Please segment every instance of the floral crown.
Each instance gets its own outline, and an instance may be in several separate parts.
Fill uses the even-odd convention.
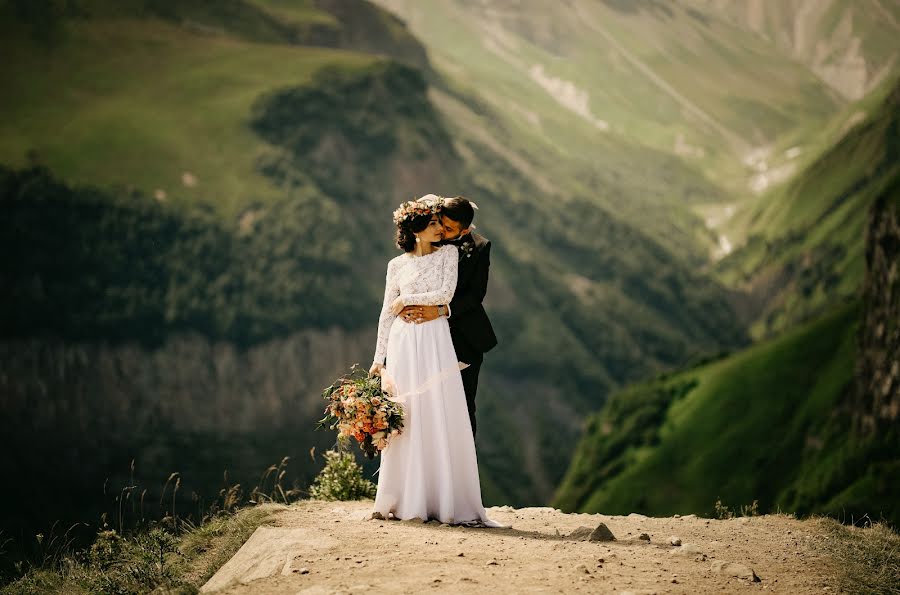
[[[436,214],[443,208],[444,198],[433,194],[429,194],[420,198],[402,203],[399,208],[393,212],[393,222],[398,225],[402,222],[416,216]]]

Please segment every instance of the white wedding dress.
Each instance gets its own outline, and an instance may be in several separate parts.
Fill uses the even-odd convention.
[[[398,296],[404,305],[430,305],[449,304],[455,290],[458,271],[458,249],[452,245],[446,245],[423,257],[406,253],[391,260],[388,265],[383,307],[380,316],[374,362],[387,363],[382,373],[382,384],[404,409],[404,427],[401,434],[393,437],[381,454],[377,492],[373,511],[388,519],[390,514],[399,519],[434,519],[450,524],[480,522],[491,527],[504,526],[488,518],[482,503],[476,453],[462,380],[446,316],[422,323],[409,323],[392,313],[392,304]]]

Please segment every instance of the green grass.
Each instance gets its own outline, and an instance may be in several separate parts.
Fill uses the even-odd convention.
[[[313,0],[251,0],[251,3],[262,8],[267,11],[278,16],[281,20],[294,25],[305,25],[314,24],[330,26],[335,28],[339,26],[339,21],[330,14],[316,7]]]
[[[825,317],[768,342],[758,344],[726,358],[628,389],[617,395],[591,421],[556,497],[557,504],[567,509],[610,514],[640,513],[658,515],[694,513],[709,516],[716,498],[737,505],[759,501],[761,511],[774,511],[805,465],[816,465],[809,461],[818,431],[839,404],[853,377],[858,301],[842,306]],[[828,494],[819,494],[820,503]]]
[[[69,182],[142,189],[148,194],[162,189],[170,200],[205,203],[231,217],[250,201],[267,202],[283,194],[256,169],[256,160],[270,148],[247,126],[252,104],[261,94],[281,87],[302,85],[324,64],[360,68],[378,59],[345,51],[253,43],[232,38],[199,36],[158,20],[103,20],[70,26],[62,46],[47,49],[24,41],[25,29],[5,28],[0,48],[17,59],[4,61],[0,73],[9,91],[0,98],[0,106],[5,116],[0,125],[0,162],[19,167],[27,162],[25,152],[32,149],[40,161]],[[197,177],[196,187],[186,187],[181,181],[185,171]]]
[[[864,269],[863,250],[869,207],[900,174],[900,147],[896,140],[900,134],[900,120],[897,116],[900,103],[900,88],[895,81],[888,81],[870,97],[845,111],[804,149],[808,152],[799,161],[801,169],[794,179],[762,196],[745,212],[737,215],[733,226],[740,227],[747,242],[717,265],[717,275],[727,284],[752,291],[769,286],[767,300],[754,325],[754,337],[768,336],[821,312],[836,300],[854,294],[861,283]],[[847,125],[854,113],[865,110],[867,118],[848,130]],[[774,287],[769,287],[773,279],[779,279]]]

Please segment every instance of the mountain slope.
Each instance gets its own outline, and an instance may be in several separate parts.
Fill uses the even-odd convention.
[[[860,286],[864,271],[863,249],[868,210],[878,196],[900,176],[900,84],[894,79],[886,82],[877,94],[849,110],[839,118],[838,125],[825,130],[821,135],[835,141],[831,146],[819,150],[812,141],[809,155],[802,157],[807,162],[793,180],[762,195],[736,216],[730,225],[746,234],[746,242],[716,265],[720,277],[731,286],[745,290],[753,296],[760,308],[755,314],[754,335],[761,336],[787,328],[795,322],[815,315],[842,297],[854,294]]]
[[[900,302],[896,267],[900,237],[900,181],[895,177],[874,202],[867,219],[866,278],[862,297],[836,307],[822,317],[725,358],[636,385],[612,397],[602,411],[592,418],[555,500],[559,506],[571,510],[618,512],[633,510],[650,514],[710,512],[716,497],[735,507],[757,503],[761,512],[779,509],[803,514],[826,513],[843,519],[884,518],[895,524],[900,520],[897,474],[900,469],[900,454],[896,423],[900,415],[900,332],[897,324]]]
[[[861,99],[900,65],[900,48],[896,40],[900,30],[900,4],[895,0],[867,0],[851,2],[836,0],[794,0],[782,2],[767,2],[763,0],[685,0],[706,12],[715,11],[739,27],[753,32],[774,43],[796,60],[805,64],[823,80],[847,99],[854,100]]]
[[[464,80],[474,93],[493,106],[499,117],[526,133],[534,150],[530,158],[537,170],[553,168],[539,157],[544,151],[552,161],[563,159],[608,178],[611,171],[628,178],[635,161],[618,157],[619,148],[635,144],[676,155],[725,188],[745,191],[748,174],[742,160],[753,150],[794,129],[824,122],[844,101],[802,65],[785,58],[784,52],[768,41],[712,14],[704,14],[682,3],[570,2],[564,11],[554,4],[536,1],[479,3],[456,0],[428,7],[408,0],[379,0],[380,4],[398,13],[427,46],[435,68],[449,78]],[[716,196],[698,196],[695,201],[716,201]],[[662,203],[673,209],[671,200]]]
[[[761,511],[774,510],[786,485],[790,485],[802,470],[803,456],[820,439],[813,428],[829,417],[852,381],[858,304],[854,304],[769,342],[762,343],[721,360],[630,388],[612,397],[601,413],[592,418],[569,471],[557,494],[556,505],[568,510],[655,514],[691,513],[710,515],[716,497],[731,505],[748,504],[758,499]]]

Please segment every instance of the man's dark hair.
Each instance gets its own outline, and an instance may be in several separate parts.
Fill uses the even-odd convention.
[[[462,229],[468,228],[471,224],[474,218],[474,209],[469,200],[461,196],[446,199],[443,204],[440,214],[446,216],[460,224]]]

